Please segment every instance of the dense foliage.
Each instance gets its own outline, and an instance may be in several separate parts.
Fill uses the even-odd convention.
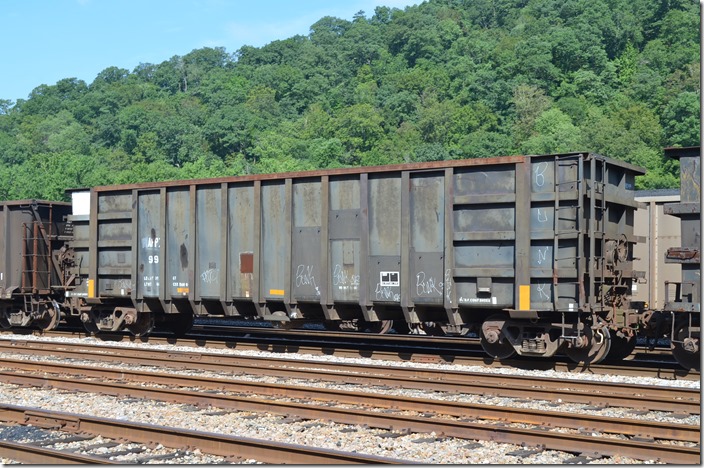
[[[34,88],[27,100],[0,101],[0,199],[37,198],[62,199],[66,188],[186,178],[519,154],[591,151],[646,167],[649,173],[638,182],[641,188],[677,187],[676,162],[664,160],[662,147],[699,145],[699,5],[693,0],[431,0],[403,10],[380,7],[369,17],[360,11],[351,21],[326,16],[311,26],[309,36],[296,36],[257,48],[245,46],[232,55],[222,48],[202,48],[157,64],[139,64],[133,71],[112,67],[101,72],[91,84],[72,78]]]

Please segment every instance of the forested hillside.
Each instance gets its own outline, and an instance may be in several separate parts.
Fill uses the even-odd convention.
[[[373,12],[359,12],[352,20],[324,17],[311,26],[309,35],[275,41],[261,48],[245,47],[233,52],[220,48],[203,48],[154,64],[137,64],[133,70],[106,68],[90,84],[71,78],[36,87],[25,101],[0,100],[0,199],[37,198],[62,199],[66,188],[111,184],[404,162],[590,150],[648,168],[648,175],[639,181],[640,188],[677,187],[676,163],[664,160],[662,147],[699,145],[699,4],[694,0],[431,0],[403,10],[380,7]]]

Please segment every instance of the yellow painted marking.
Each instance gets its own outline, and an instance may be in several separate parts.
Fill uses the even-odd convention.
[[[88,279],[88,297],[90,298],[94,298],[95,296],[95,280],[92,279]]]
[[[189,288],[179,287],[177,289],[177,293],[188,294],[189,292]]]
[[[530,285],[519,285],[519,310],[523,310],[525,311],[530,310]]]
[[[285,291],[284,290],[272,289],[269,292],[270,295],[283,296],[285,295]]]

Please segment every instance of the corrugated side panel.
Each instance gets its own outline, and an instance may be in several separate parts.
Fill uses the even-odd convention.
[[[581,218],[581,201],[579,197],[579,156],[541,156],[531,158],[531,205],[530,233],[518,233],[518,235],[529,235],[531,240],[530,251],[530,297],[531,309],[544,310],[551,310],[556,307],[561,310],[576,310],[580,302],[578,280],[578,257],[585,257],[580,251],[580,237],[584,235],[586,226]],[[558,282],[556,288],[554,282],[556,277]]]
[[[455,285],[457,301],[461,307],[492,308],[513,307],[514,298],[515,220],[515,202],[516,182],[515,165],[483,165],[456,169],[453,182],[453,233]]]
[[[293,217],[291,278],[293,278],[293,296],[296,301],[319,302],[322,294],[321,288],[326,284],[322,281],[326,271],[321,264],[322,195],[320,178],[312,179],[298,179],[293,181]]]
[[[166,214],[166,275],[168,279],[168,289],[172,298],[181,298],[188,297],[192,287],[190,271],[192,267],[190,259],[190,245],[193,235],[191,231],[192,216],[191,212],[190,191],[189,187],[175,187],[167,189]]]
[[[160,296],[163,280],[160,275],[162,258],[161,257],[161,248],[163,240],[163,234],[161,220],[161,211],[162,203],[160,191],[141,191],[138,195],[137,228],[137,239],[138,243],[137,252],[138,277],[139,281],[139,298],[156,298]]]
[[[229,234],[228,260],[229,264],[229,286],[228,297],[239,299],[251,300],[256,295],[255,286],[254,270],[255,252],[258,245],[258,239],[255,239],[254,227],[255,221],[255,199],[254,186],[252,182],[232,185],[228,189],[228,212],[229,220],[228,224]]]
[[[221,264],[221,252],[225,248],[224,237],[225,233],[221,232],[222,210],[222,190],[220,185],[197,186],[196,195],[196,267],[195,276],[197,284],[196,293],[196,298],[220,299],[221,284],[225,284],[226,265]]]
[[[329,185],[329,229],[330,247],[329,258],[332,295],[332,301],[340,303],[359,303],[360,279],[361,275],[360,266],[360,181],[358,177],[331,177]]]
[[[97,269],[97,276],[94,292],[102,296],[127,296],[135,286],[132,281],[132,266],[135,259],[132,250],[133,227],[132,214],[132,191],[117,193],[99,193],[97,203]]]
[[[410,243],[411,247],[410,258],[411,265],[410,272],[410,293],[412,301],[417,304],[425,304],[442,306],[445,292],[444,285],[451,272],[445,270],[444,254],[445,244],[445,172],[429,172],[410,175]]]
[[[400,303],[401,285],[401,178],[399,173],[371,174],[368,183],[369,245],[368,280],[370,295],[369,300],[373,302]]]
[[[290,228],[288,220],[290,216],[287,212],[286,185],[284,181],[268,181],[261,184],[261,252],[260,285],[261,297],[269,300],[284,301],[289,291],[286,279],[286,272],[290,267]]]

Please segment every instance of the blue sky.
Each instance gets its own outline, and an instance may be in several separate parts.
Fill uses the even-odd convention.
[[[324,16],[331,16],[349,20],[360,10],[370,17],[377,6],[404,8],[422,0],[87,0],[1,0],[0,5],[0,64],[0,99],[26,99],[34,88],[43,84],[52,85],[63,78],[78,78],[90,84],[99,72],[111,66],[132,70],[141,63],[158,64],[176,55],[184,55],[195,49],[206,47],[223,47],[231,54],[244,45],[259,47],[275,40],[285,39],[297,34],[307,35],[311,25]]]

